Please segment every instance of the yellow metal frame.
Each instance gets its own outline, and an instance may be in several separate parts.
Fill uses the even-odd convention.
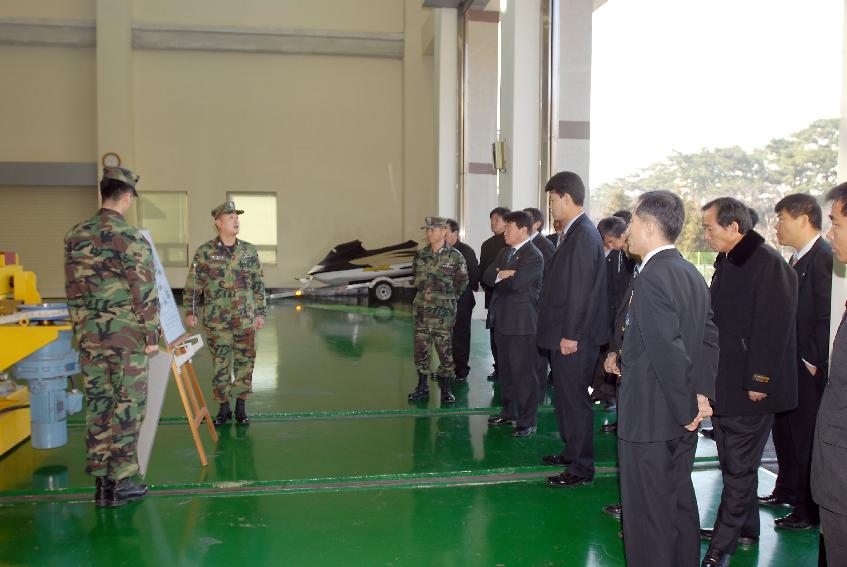
[[[0,343],[3,347],[0,351],[0,372],[4,370],[48,344],[57,339],[60,331],[72,329],[70,325],[34,325],[27,326],[13,325],[0,326]]]

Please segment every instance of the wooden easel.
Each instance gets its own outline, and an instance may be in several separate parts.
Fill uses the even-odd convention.
[[[218,437],[210,414],[198,382],[196,374],[192,364],[192,356],[203,347],[203,341],[201,335],[197,334],[192,336],[184,335],[167,347],[172,356],[171,365],[173,373],[201,462],[204,467],[208,464],[203,445],[198,430],[205,419],[213,442],[218,443]]]

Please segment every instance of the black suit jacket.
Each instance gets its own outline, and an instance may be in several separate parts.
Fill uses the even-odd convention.
[[[830,244],[820,237],[806,254],[793,266],[798,278],[797,331],[797,351],[799,359],[804,359],[817,368],[816,381],[825,382],[828,368],[833,257]]]
[[[531,242],[541,253],[543,257],[545,267],[549,264],[552,257],[556,250],[556,246],[546,237],[539,232],[534,237]]]
[[[482,243],[479,261],[479,269],[481,274],[484,274],[487,269],[495,260],[499,252],[506,246],[503,234],[498,235],[494,235]],[[485,307],[489,308],[491,296],[493,289],[482,281],[482,286],[485,293]]]
[[[468,304],[471,308],[476,305],[473,292],[478,291],[480,280],[480,271],[479,266],[475,252],[469,245],[457,240],[454,247],[462,254],[466,262],[469,280],[468,285],[458,300],[458,304]]]
[[[623,337],[619,399],[618,438],[632,442],[654,442],[680,438],[685,432],[684,428],[698,415],[697,393],[713,398],[718,360],[718,331],[713,321],[709,291],[701,274],[674,249],[662,251],[653,256],[633,282],[634,291],[629,309],[629,322]]]
[[[614,335],[615,325],[615,317],[624,298],[629,299],[629,295],[626,295],[636,262],[620,250],[611,250],[606,258],[607,280],[607,291],[609,314],[610,330]]]
[[[558,247],[545,271],[539,306],[539,315],[537,340],[540,347],[558,352],[561,339],[576,340],[579,346],[593,347],[605,345],[609,340],[605,257],[600,234],[587,215],[583,214],[575,220],[564,237],[564,242]]]
[[[797,363],[796,346],[797,277],[795,272],[774,248],[766,244],[759,234],[751,229],[728,254],[719,254],[715,263],[716,269],[712,279],[711,292],[714,319],[719,331],[720,357],[716,387],[715,415],[722,416],[760,415],[790,410],[797,406]],[[757,402],[750,401],[748,391],[767,393],[767,398]]]
[[[511,248],[505,248],[499,253],[495,262],[490,265],[483,276],[483,281],[495,289],[488,312],[487,327],[492,329],[496,323],[497,332],[507,335],[535,335],[537,330],[538,308],[538,300],[541,288],[544,263],[542,253],[530,242],[526,242],[507,263],[508,254]],[[514,276],[495,283],[499,267],[500,270],[512,269],[516,272]]]
[[[844,466],[847,461],[847,395],[847,329],[843,318],[833,344],[830,372],[819,409],[815,428],[811,472],[811,487],[814,500],[822,507],[841,515],[847,515],[847,471]]]

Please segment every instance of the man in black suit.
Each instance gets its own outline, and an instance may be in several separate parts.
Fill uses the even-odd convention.
[[[449,245],[459,251],[465,259],[467,266],[469,282],[467,287],[457,301],[457,307],[456,320],[454,324],[452,344],[453,348],[453,358],[457,382],[466,382],[470,370],[469,363],[472,313],[476,303],[473,292],[478,291],[480,278],[479,266],[475,252],[471,247],[459,240],[459,225],[454,219],[448,219],[446,240]]]
[[[546,183],[545,191],[549,194],[553,217],[564,225],[562,238],[545,272],[540,300],[537,339],[538,346],[547,350],[553,374],[554,402],[560,437],[565,444],[561,454],[544,456],[544,463],[568,467],[565,472],[547,479],[552,486],[572,486],[592,482],[594,473],[593,413],[588,391],[600,347],[609,342],[609,329],[606,302],[606,271],[602,240],[596,228],[584,211],[585,188],[579,176],[572,172],[559,172]]]
[[[668,191],[654,191],[643,194],[636,205],[629,231],[630,249],[643,258],[631,288],[619,371],[616,367],[618,353],[610,352],[607,360],[621,376],[619,411],[619,456],[625,550],[628,566],[694,566],[699,560],[699,515],[691,475],[697,443],[696,429],[703,418],[712,415],[709,399],[713,398],[718,359],[718,332],[713,322],[708,287],[697,269],[682,257],[674,245],[684,225],[685,209],[680,197]]]
[[[546,236],[553,243],[554,247],[558,247],[558,242],[561,237],[562,233],[563,225],[560,221],[553,219],[553,226],[554,232]]]
[[[532,217],[532,226],[529,232],[529,236],[533,244],[542,254],[545,265],[549,264],[551,258],[555,251],[556,247],[554,243],[548,238],[544,236],[541,232],[544,226],[545,216],[539,208],[530,207],[522,210]]]
[[[831,365],[819,409],[814,434],[811,474],[811,487],[814,500],[819,506],[822,560],[820,565],[838,566],[847,565],[847,466],[847,426],[847,330],[844,313],[839,307],[841,319],[832,347]],[[831,241],[833,254],[841,263],[847,263],[847,182],[833,188],[827,195],[827,200],[832,202],[830,217],[832,225],[826,237]]]
[[[778,216],[776,232],[780,245],[795,248],[790,262],[798,276],[797,338],[798,405],[796,409],[776,415],[772,432],[779,466],[779,474],[773,494],[759,498],[759,504],[770,505],[791,504],[795,507],[791,513],[774,521],[778,528],[793,530],[806,530],[818,523],[818,510],[811,497],[809,474],[815,422],[828,371],[832,275],[833,261],[831,246],[821,237],[822,211],[815,197],[807,194],[792,194],[779,201],[774,209]]]
[[[546,238],[541,232],[544,226],[545,217],[541,210],[537,208],[531,207],[523,210],[533,218],[533,224],[530,234],[532,242],[541,252],[544,259],[544,265],[545,269],[550,263],[551,258],[555,252],[558,239],[554,242],[549,235]],[[538,371],[539,375],[538,389],[539,405],[543,404],[547,394],[548,388],[552,381],[552,377],[549,372],[549,368],[548,357],[545,350],[539,349],[539,355],[538,359],[539,367]]]
[[[748,208],[736,199],[724,196],[703,206],[703,224],[705,240],[718,254],[710,291],[715,322],[718,328],[720,353],[716,387],[716,399],[712,421],[723,479],[721,502],[713,530],[702,530],[702,537],[711,541],[702,566],[728,565],[741,537],[744,543],[757,543],[760,530],[756,493],[759,467],[775,414],[793,409],[797,404],[796,314],[797,302],[797,275],[776,250],[766,244],[764,238],[754,231]]]
[[[624,234],[627,228],[627,223],[619,217],[611,216],[599,221],[597,227],[603,241],[606,258],[607,284],[607,302],[610,330],[610,337],[614,332],[615,316],[631,279],[635,264],[624,251],[625,241]],[[616,377],[607,373],[604,368],[604,363],[608,348],[604,345],[594,371],[594,380],[592,386],[592,398],[601,401],[608,406],[614,403],[616,395]]]
[[[501,207],[496,207],[489,213],[491,231],[494,235],[482,243],[479,261],[479,269],[481,274],[484,274],[487,269],[495,260],[500,251],[506,246],[503,234],[505,227],[504,216],[510,212],[509,208]],[[494,364],[493,372],[488,377],[489,380],[497,381],[497,352],[493,328],[490,331],[490,343]],[[482,281],[485,300],[484,306],[488,310],[490,303],[493,290]]]
[[[523,210],[506,214],[505,242],[509,247],[503,249],[483,275],[483,282],[495,289],[488,313],[487,326],[494,329],[499,359],[499,367],[502,408],[500,415],[489,418],[489,423],[493,425],[505,424],[515,420],[516,427],[513,435],[518,437],[530,435],[536,431],[538,400],[540,356],[536,343],[538,297],[541,289],[544,263],[542,253],[532,244],[529,232],[532,225],[532,217]]]

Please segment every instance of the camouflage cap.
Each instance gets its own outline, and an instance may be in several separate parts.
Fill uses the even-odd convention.
[[[228,201],[212,209],[211,213],[212,217],[216,219],[221,215],[234,213],[239,215],[244,213],[244,211],[236,209],[234,201]]]
[[[122,182],[131,187],[136,197],[138,194],[135,187],[140,178],[139,176],[128,169],[121,167],[107,166],[103,168],[103,179],[111,179]]]
[[[424,220],[424,225],[420,228],[447,228],[447,219],[443,217],[425,217]]]

